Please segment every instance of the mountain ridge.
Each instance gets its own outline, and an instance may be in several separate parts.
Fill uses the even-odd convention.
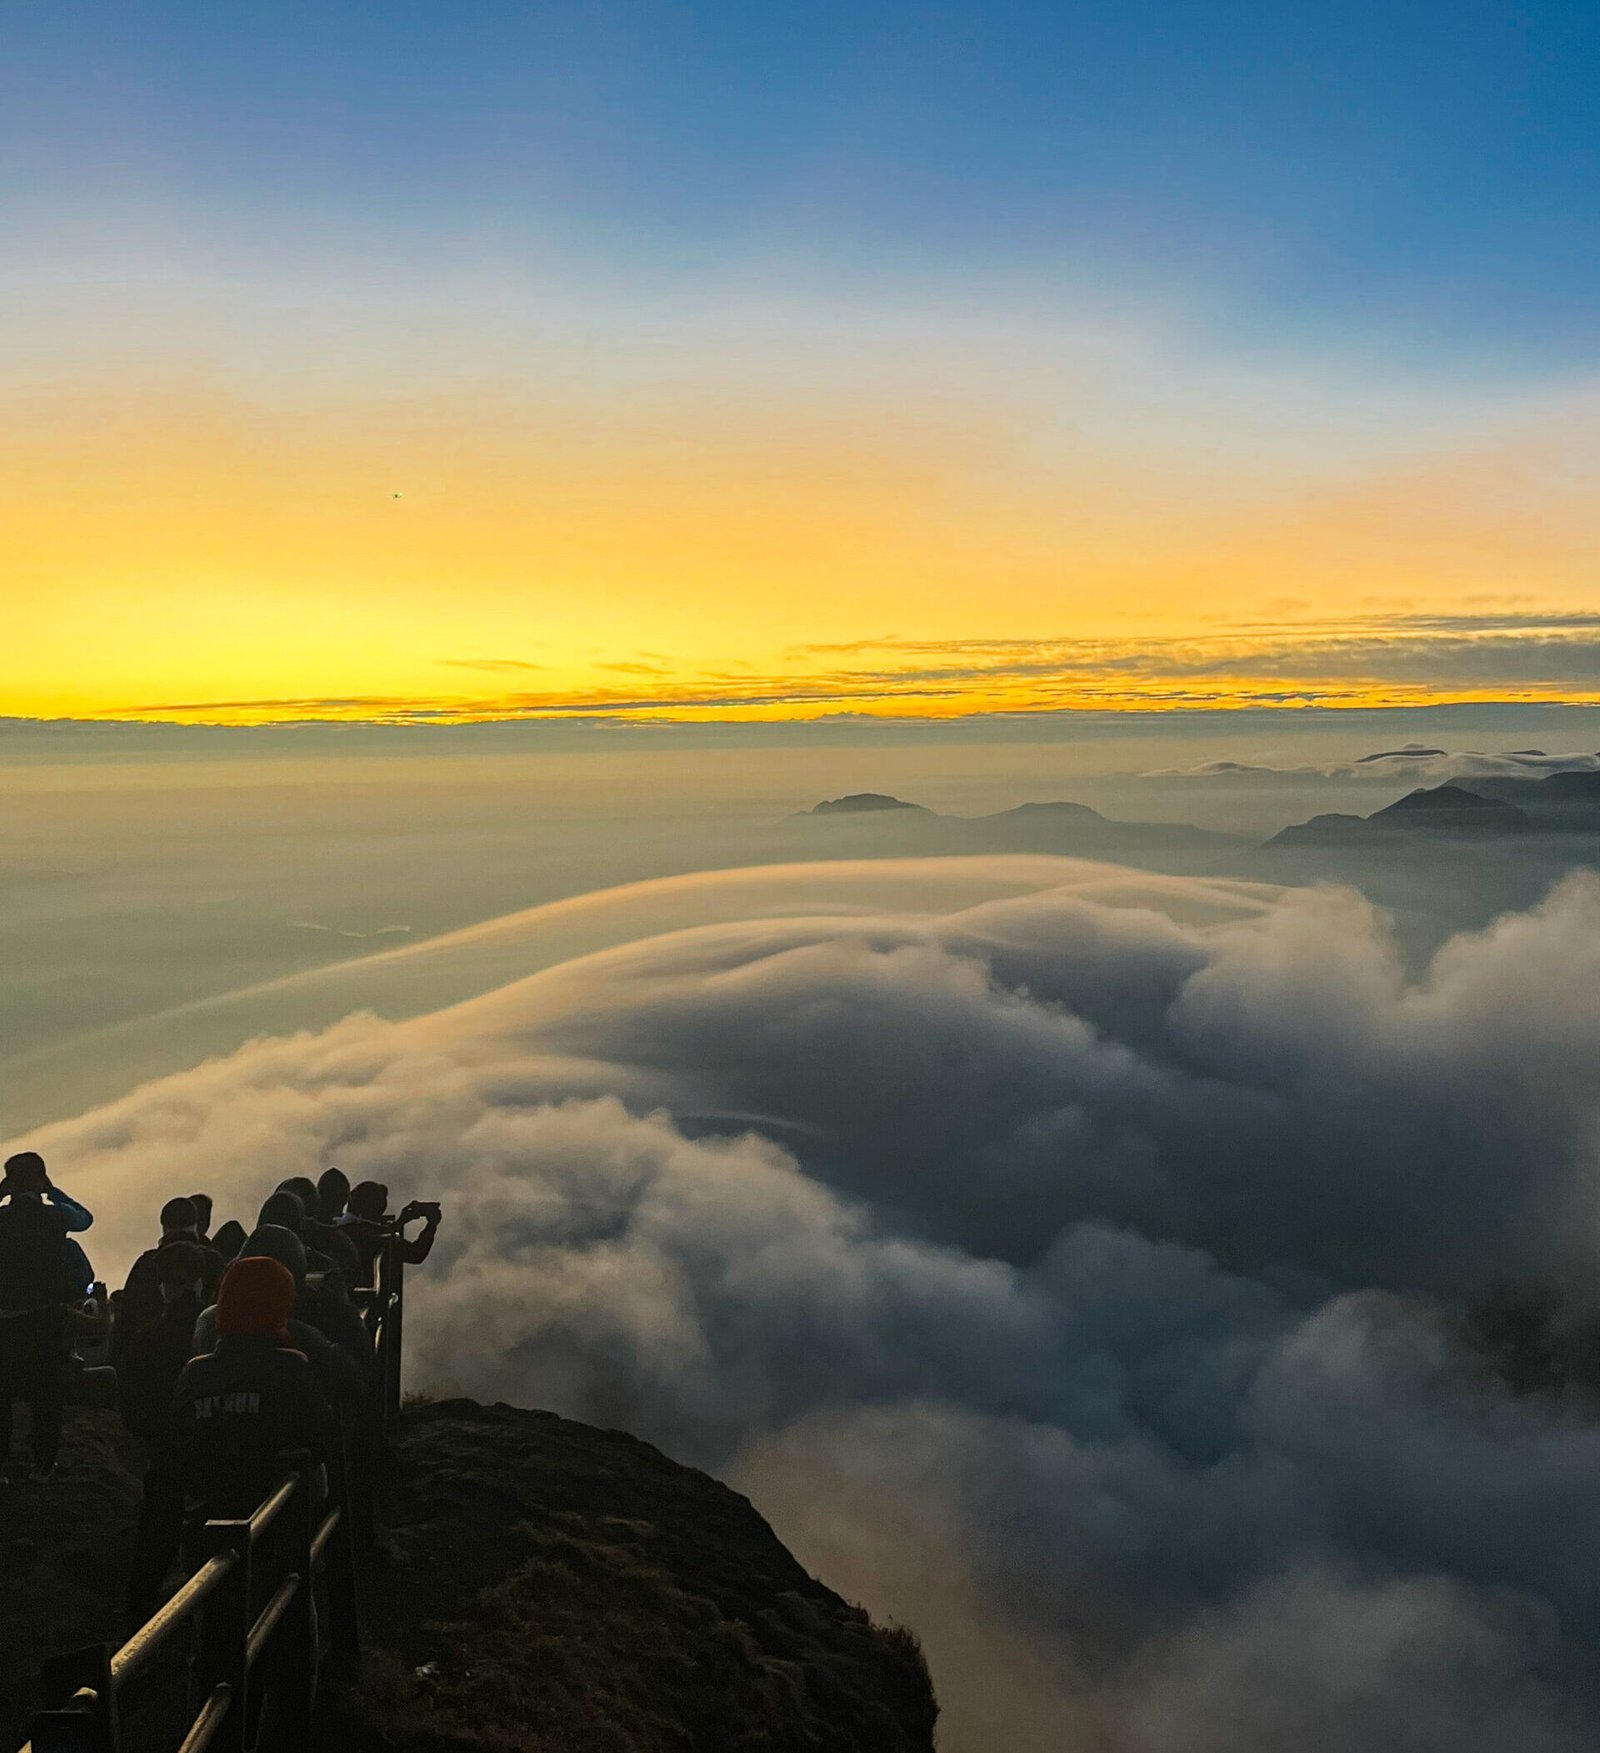
[[[1534,827],[1524,810],[1502,800],[1486,796],[1452,781],[1434,788],[1419,788],[1367,816],[1333,813],[1314,816],[1306,822],[1285,827],[1264,844],[1269,847],[1358,843],[1379,838],[1430,835],[1482,838],[1528,834]]]
[[[943,842],[988,850],[1079,851],[1149,848],[1243,848],[1251,844],[1248,837],[1177,822],[1129,821],[1108,817],[1089,806],[1069,800],[1034,801],[978,816],[947,815],[884,793],[863,792],[828,800],[788,818],[792,822],[889,817],[936,845]]]

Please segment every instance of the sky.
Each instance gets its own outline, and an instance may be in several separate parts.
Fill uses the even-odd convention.
[[[448,1210],[407,1338],[412,1380],[626,1426],[748,1491],[804,1564],[926,1640],[953,1753],[1431,1750],[1560,1753],[1594,1745],[1599,1442],[1592,1419],[1502,1393],[1454,1349],[1458,1316],[1499,1282],[1539,1275],[1563,1286],[1562,1319],[1594,1321],[1600,883],[1590,834],[1285,853],[1270,838],[1314,813],[1375,811],[1420,784],[1600,768],[1599,8],[1577,4],[943,3],[9,0],[0,84],[0,1128],[95,1209],[94,1265],[115,1280],[171,1192],[202,1185],[242,1219],[278,1177],[339,1163]],[[801,813],[870,790],[963,818],[1062,800],[1173,829],[1088,851],[970,823]]]
[[[1599,16],[1576,4],[1284,8],[1261,5],[683,5],[19,4],[9,7],[0,106],[0,558],[7,626],[0,713],[238,723],[551,718],[712,721],[1084,711],[1600,700],[1597,280]]]

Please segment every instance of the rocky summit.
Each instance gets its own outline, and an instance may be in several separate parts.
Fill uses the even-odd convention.
[[[536,1753],[577,1747],[599,1753],[929,1753],[937,1709],[927,1671],[911,1633],[877,1625],[802,1569],[745,1497],[635,1438],[542,1413],[454,1400],[407,1409],[380,1507],[383,1551],[360,1567],[364,1657],[360,1686],[324,1700],[323,1742],[361,1753]],[[39,1660],[79,1644],[124,1636],[120,1600],[138,1497],[129,1448],[109,1414],[76,1413],[70,1423],[64,1480],[48,1489],[13,1488],[7,1504],[0,1705],[0,1748],[22,1740]],[[171,1726],[182,1690],[180,1661],[129,1700],[131,1727]]]

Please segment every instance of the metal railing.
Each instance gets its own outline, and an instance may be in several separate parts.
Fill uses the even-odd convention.
[[[254,1742],[254,1724],[264,1706],[274,1715],[274,1736],[285,1747],[302,1748],[310,1744],[315,1681],[322,1653],[314,1602],[315,1578],[324,1576],[329,1627],[328,1666],[338,1677],[353,1674],[359,1662],[360,1640],[354,1557],[345,1505],[335,1500],[317,1515],[321,1468],[305,1455],[286,1458],[284,1477],[247,1519],[211,1519],[197,1532],[202,1561],[178,1590],[116,1651],[101,1643],[45,1664],[44,1693],[63,1702],[35,1714],[28,1753],[124,1753],[118,1695],[153,1666],[185,1627],[196,1626],[190,1675],[191,1697],[199,1701],[177,1753],[244,1753]],[[269,1659],[273,1672],[270,1686],[260,1678]]]
[[[401,1405],[404,1307],[404,1277],[403,1237],[397,1232],[387,1237],[377,1261],[374,1285],[356,1290],[355,1297],[374,1347],[384,1440],[391,1441]]]
[[[207,1521],[198,1531],[199,1565],[170,1598],[116,1650],[99,1643],[43,1664],[41,1695],[55,1704],[34,1714],[31,1739],[20,1753],[129,1753],[120,1728],[118,1700],[125,1687],[152,1668],[184,1628],[196,1625],[189,1695],[199,1703],[176,1753],[249,1753],[262,1706],[272,1710],[274,1739],[295,1750],[310,1746],[315,1679],[322,1654],[314,1597],[316,1578],[324,1579],[328,1618],[327,1663],[336,1678],[350,1677],[360,1665],[359,1612],[353,1542],[352,1490],[370,1492],[370,1479],[350,1480],[342,1418],[325,1513],[317,1515],[321,1469],[304,1456],[286,1458],[282,1480],[246,1519]],[[404,1265],[399,1234],[389,1237],[377,1262],[376,1283],[355,1293],[374,1348],[384,1441],[391,1440],[401,1401]],[[270,1688],[259,1678],[263,1662],[275,1668]]]

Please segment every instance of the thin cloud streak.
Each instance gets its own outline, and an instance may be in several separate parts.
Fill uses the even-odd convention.
[[[653,682],[648,689],[603,681],[563,688],[511,690],[491,695],[401,694],[236,698],[136,704],[110,717],[359,717],[396,722],[585,716],[626,719],[724,714],[808,715],[820,709],[897,710],[937,717],[999,712],[1224,708],[1291,703],[1395,708],[1460,700],[1592,701],[1600,698],[1600,614],[1509,611],[1438,616],[1409,613],[1316,624],[1276,624],[1235,630],[1227,637],[1139,638],[962,638],[943,640],[893,636],[841,645],[791,647],[785,671],[701,667],[675,678],[668,662],[603,661],[595,671]],[[534,667],[519,660],[448,660],[450,664],[510,675]],[[806,664],[805,658],[873,657],[880,662]]]

